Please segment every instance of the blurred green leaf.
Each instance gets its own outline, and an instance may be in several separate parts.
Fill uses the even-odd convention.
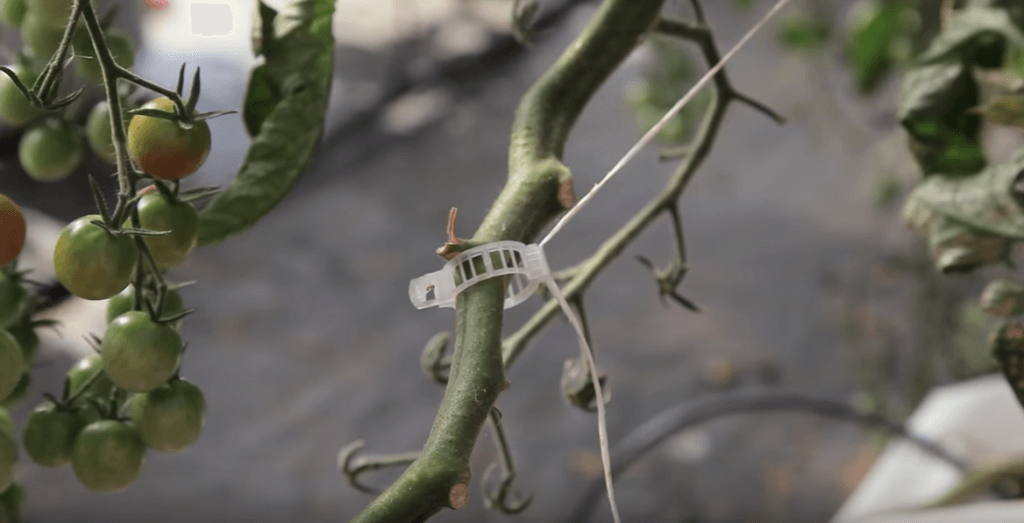
[[[1024,169],[1024,150],[1013,160],[1003,164],[993,165],[974,175],[968,176],[952,176],[938,175],[930,176],[915,188],[908,199],[926,207],[938,215],[945,216],[983,233],[1016,240],[1024,240],[1024,213],[1019,202],[1020,196],[1016,185]]]
[[[252,70],[246,91],[242,117],[246,130],[250,137],[258,135],[263,124],[276,108],[282,99],[279,83],[273,78],[266,64],[260,64]]]
[[[248,130],[255,135],[239,173],[230,185],[218,193],[200,213],[199,243],[203,245],[216,243],[253,225],[284,198],[308,164],[322,134],[333,70],[334,39],[331,30],[331,20],[334,10],[334,0],[297,0],[273,17],[273,40],[268,40],[265,26],[261,44],[266,61],[254,70],[246,96],[243,116]]]
[[[960,54],[968,57],[970,62],[989,67],[998,66],[1002,60],[1003,46],[1006,41],[1015,46],[1024,47],[1024,33],[1014,22],[1006,10],[1001,8],[972,6],[959,11],[950,20],[947,27],[934,39],[929,47],[918,59],[923,63],[941,61],[955,54]]]
[[[990,335],[997,324],[995,320],[981,309],[976,303],[964,302],[958,311],[957,326],[953,341],[953,347],[959,357],[959,363],[964,367],[956,369],[956,376],[966,378],[992,372],[997,369],[997,364],[993,359],[991,353],[985,349],[989,342]]]
[[[991,353],[999,363],[1005,377],[1013,390],[1019,402],[1024,406],[1024,324],[1013,322],[1000,326],[993,334],[990,341]]]
[[[957,57],[941,62],[916,66],[906,73],[898,100],[897,117],[910,136],[910,148],[926,176],[937,173],[950,174],[973,174],[986,166],[984,151],[980,142],[981,116],[972,110],[979,102],[978,84],[967,67]]]
[[[980,306],[987,313],[995,316],[1010,317],[1024,313],[1024,282],[1013,279],[997,279],[988,283],[982,293],[980,300]]]
[[[865,24],[852,28],[853,32],[850,37],[849,56],[856,80],[857,89],[863,93],[869,93],[875,89],[891,67],[891,59],[890,48],[893,42],[901,33],[903,29],[901,14],[906,4],[902,1],[889,1]]]
[[[698,70],[688,48],[682,43],[675,40],[655,35],[647,40],[652,56],[640,80],[627,87],[625,97],[641,132],[645,132],[654,126],[657,122],[678,100],[697,79]],[[659,140],[667,144],[680,144],[691,136],[694,129],[696,120],[705,109],[710,99],[706,91],[701,91],[682,111],[665,126],[658,136]]]
[[[265,50],[272,50],[275,44],[274,21],[277,15],[277,11],[260,1],[259,1],[254,12],[253,26],[251,36],[251,43],[254,56],[262,56]]]
[[[831,24],[827,20],[809,15],[802,14],[792,16],[783,20],[777,35],[779,42],[788,49],[800,51],[814,51],[822,48],[831,34]]]
[[[932,224],[929,236],[929,248],[937,269],[943,274],[964,273],[972,271],[982,266],[1003,262],[1008,258],[1011,245],[1011,241],[1003,237],[985,233],[978,229],[946,215],[938,215]]]

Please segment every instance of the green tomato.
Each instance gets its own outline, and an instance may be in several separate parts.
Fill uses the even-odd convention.
[[[46,402],[36,408],[25,423],[22,435],[22,442],[31,460],[40,466],[49,467],[58,467],[70,462],[76,437],[86,425],[93,421],[85,414],[61,409],[51,402]],[[91,407],[87,407],[88,411],[95,412]]]
[[[205,421],[206,407],[204,396],[197,386],[183,378],[166,383],[147,393],[135,395],[132,401],[132,418],[147,446],[161,452],[174,453],[190,447],[199,437]]]
[[[177,370],[181,360],[182,346],[178,333],[170,326],[152,321],[148,313],[140,311],[130,311],[117,317],[108,325],[101,344],[101,353],[106,373],[116,385],[131,392],[148,392],[165,383]]]
[[[113,145],[109,106],[106,101],[101,101],[94,106],[89,115],[86,123],[85,130],[88,144],[93,153],[99,158],[107,162],[112,164],[116,163],[116,153]]]
[[[104,406],[116,388],[116,386],[104,370],[102,358],[99,353],[93,353],[79,360],[69,371],[67,375],[69,382],[69,394],[73,396],[88,382],[90,378],[98,372],[102,373],[89,385],[87,390],[83,392],[81,397],[98,399]],[[127,394],[121,394],[118,406],[123,405],[127,400]]]
[[[29,293],[17,278],[8,273],[0,272],[0,328],[8,328],[20,321],[26,312],[30,304],[30,297]]]
[[[115,62],[122,67],[129,69],[134,66],[135,60],[134,47],[128,34],[119,30],[111,30],[105,34],[105,40],[109,51]],[[88,81],[98,83],[103,81],[102,73],[99,62],[94,56],[95,52],[93,48],[86,56],[80,56],[77,60],[76,70],[79,76]]]
[[[143,238],[159,268],[165,270],[184,261],[196,246],[198,242],[199,214],[191,203],[186,202],[172,203],[156,190],[145,195],[137,202],[141,228],[159,231],[171,231],[167,234],[159,236],[147,236]]]
[[[21,26],[21,30],[23,45],[35,58],[46,61],[57,51],[63,38],[63,28],[48,25],[44,18],[30,10],[24,17]]]
[[[30,128],[21,138],[19,145],[19,159],[22,166],[31,179],[43,182],[55,182],[64,180],[76,170],[82,161],[83,147],[80,132],[77,126],[55,118],[51,118]]]
[[[27,10],[26,0],[0,0],[0,22],[12,27],[20,27]]]
[[[17,87],[8,75],[0,72],[0,121],[10,126],[17,127],[22,127],[42,112],[33,106],[29,100]],[[19,65],[15,65],[10,67],[26,87],[30,88],[37,78],[38,74]]]
[[[121,291],[130,283],[138,256],[138,251],[132,238],[127,235],[116,237],[90,221],[103,219],[98,215],[86,215],[69,224],[62,232],[57,241],[54,256],[55,271],[60,282],[74,295],[89,300],[107,299]]]
[[[26,370],[21,376],[15,388],[7,397],[0,401],[0,407],[7,408],[13,408],[18,406],[26,400],[31,389],[31,373]]]
[[[24,504],[25,495],[24,490],[19,481],[13,481],[7,489],[0,493],[0,521],[12,523],[23,523],[26,519]]]
[[[190,129],[183,128],[178,121],[142,115],[134,115],[130,121],[128,129],[128,146],[131,156],[143,171],[155,177],[167,180],[181,179],[194,173],[205,161],[211,148],[211,135],[206,121],[195,121]],[[143,108],[160,110],[174,114],[175,104],[166,97],[161,97],[144,104]]]
[[[22,351],[24,360],[27,366],[33,362],[39,345],[39,338],[30,322],[30,317],[26,315],[19,321],[15,323],[6,329],[15,339],[18,343]]]
[[[117,317],[129,311],[133,310],[135,288],[133,283],[128,285],[125,290],[110,298],[107,304],[106,319],[107,323],[111,322]],[[181,297],[177,290],[170,289],[166,292],[163,313],[163,317],[171,316],[181,312],[183,309],[183,305]],[[174,324],[175,328],[179,327],[181,319]]]
[[[0,408],[0,492],[7,490],[14,480],[15,469],[19,455],[18,456],[19,449],[13,433],[13,424],[6,410]]]
[[[0,330],[0,398],[4,398],[8,397],[18,384],[25,367],[22,351],[14,337],[5,330]]]
[[[97,492],[112,493],[122,491],[138,478],[145,459],[145,445],[136,429],[127,423],[114,420],[102,420],[91,423],[80,431],[75,442],[72,453],[72,467],[78,480],[89,490]]]
[[[54,28],[63,29],[69,21],[72,11],[74,0],[29,0],[27,5],[28,13],[38,16],[42,22]]]

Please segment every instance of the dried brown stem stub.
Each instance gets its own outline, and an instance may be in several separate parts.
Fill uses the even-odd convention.
[[[471,472],[469,468],[465,468],[459,476],[457,483],[450,488],[448,499],[449,507],[453,509],[458,509],[464,507],[468,502],[468,497],[469,485],[471,478]]]
[[[570,209],[577,203],[577,196],[574,189],[573,178],[570,176],[561,180],[557,195],[557,199],[560,205],[565,209]]]
[[[457,216],[457,207],[452,207],[450,211],[446,230],[448,238],[444,245],[436,252],[448,261],[462,250],[455,247],[462,246],[466,244],[455,235],[455,228]]]

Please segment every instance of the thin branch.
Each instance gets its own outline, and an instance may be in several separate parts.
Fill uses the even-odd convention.
[[[693,173],[698,169],[710,151],[724,117],[732,91],[724,69],[715,74],[715,89],[703,120],[690,145],[690,153],[672,176],[664,189],[621,228],[602,244],[595,253],[578,265],[573,277],[562,289],[568,300],[584,292],[606,266],[625,250],[626,246],[636,239],[665,208],[670,202],[675,202],[686,186]],[[517,331],[503,341],[503,356],[506,368],[510,367],[535,335],[542,330],[558,311],[557,300],[551,299]],[[717,48],[712,38],[705,38],[702,31],[696,31],[695,36],[708,64],[718,63],[719,59]]]
[[[765,104],[747,95],[740,92],[734,92],[733,95],[736,100],[762,113],[780,125],[786,123],[786,118]]]
[[[667,205],[667,209],[673,228],[676,251],[675,261],[678,265],[679,274],[680,280],[687,270],[687,259],[684,234],[684,229],[682,225],[682,221],[681,214],[678,208],[678,202],[672,201]],[[677,281],[672,283],[677,285]]]

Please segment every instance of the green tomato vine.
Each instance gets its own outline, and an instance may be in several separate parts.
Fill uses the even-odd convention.
[[[179,375],[186,344],[178,332],[188,313],[179,291],[185,284],[172,283],[165,273],[188,259],[204,234],[208,244],[241,231],[266,214],[287,192],[307,163],[322,131],[330,80],[333,39],[327,24],[334,5],[326,0],[298,0],[286,14],[298,22],[282,32],[272,24],[277,12],[260,2],[256,10],[264,16],[257,28],[266,45],[256,51],[268,61],[254,73],[250,84],[275,90],[245,102],[271,109],[262,113],[250,153],[232,186],[183,189],[181,181],[199,170],[214,142],[207,120],[237,111],[198,112],[202,81],[198,67],[188,87],[183,63],[175,88],[165,87],[134,74],[135,46],[125,32],[114,27],[116,6],[100,17],[90,0],[0,0],[0,23],[21,31],[24,45],[12,64],[0,68],[0,123],[24,130],[19,142],[19,163],[30,178],[43,183],[60,183],[76,173],[86,151],[115,166],[118,186],[113,205],[89,176],[96,212],[73,221],[60,234],[54,254],[54,268],[62,286],[80,299],[107,300],[107,330],[87,340],[95,352],[81,359],[68,371],[61,395],[45,394],[19,434],[29,459],[42,467],[69,467],[88,490],[114,493],[126,489],[141,475],[147,449],[177,453],[200,439],[207,408],[200,388]],[[27,230],[19,207],[0,194],[0,391],[0,520],[18,523],[24,520],[23,493],[15,475],[19,457],[16,429],[4,409],[23,402],[31,380],[30,369],[39,341],[35,331],[55,322],[33,318],[44,300],[16,264]],[[104,99],[90,108],[84,127],[77,123],[83,91],[99,86]],[[251,205],[225,226],[220,219],[242,194]],[[72,93],[61,94],[66,71],[73,71],[88,85]],[[300,69],[306,86],[290,92],[275,88]],[[195,205],[216,194],[221,200],[200,212]],[[202,216],[218,225],[203,227]]]

